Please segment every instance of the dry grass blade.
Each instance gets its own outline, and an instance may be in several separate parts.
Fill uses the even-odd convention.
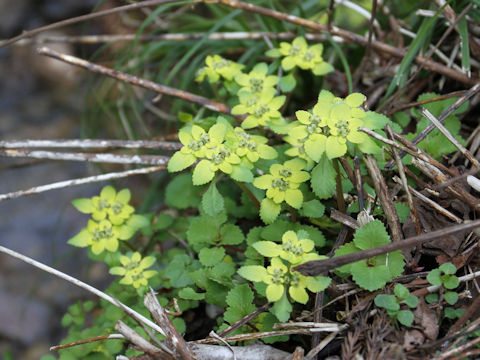
[[[0,194],[0,202],[6,200],[13,199],[29,195],[42,193],[48,191],[90,183],[106,181],[130,176],[150,173],[165,170],[165,166],[155,166],[153,167],[149,167],[119,172],[115,172],[82,178],[72,179],[34,187],[29,189],[23,190],[2,194]]]
[[[145,88],[161,94],[177,97],[184,100],[201,105],[213,111],[226,114],[230,114],[230,108],[224,104],[212,101],[207,98],[184,91],[156,83],[146,79],[141,78],[115,70],[81,59],[77,57],[61,53],[45,47],[42,47],[37,50],[39,54],[48,56],[59,60],[85,69],[91,72],[108,76],[127,83]]]
[[[298,271],[305,275],[312,276],[316,276],[344,265],[361,260],[366,259],[394,251],[398,250],[407,249],[436,239],[440,237],[471,230],[480,226],[480,220],[476,220],[471,222],[452,226],[420,235],[408,238],[399,242],[392,243],[371,249],[359,251],[351,254],[340,256],[325,260],[320,260],[310,261],[296,267],[292,270]]]
[[[51,160],[72,161],[103,163],[126,164],[138,164],[159,165],[163,166],[167,164],[170,157],[166,156],[148,155],[129,155],[105,153],[78,153],[56,152],[37,150],[9,149],[5,150],[0,150],[0,156],[8,157],[21,158],[47,159]]]
[[[103,292],[77,279],[40,262],[7,248],[0,246],[0,252],[7,254],[18,259],[49,273],[54,275],[90,292],[97,296],[122,309],[129,315],[150,327],[159,333],[165,336],[165,331],[156,324],[142,315],[127,306],[118,300]],[[171,352],[167,349],[168,352]]]

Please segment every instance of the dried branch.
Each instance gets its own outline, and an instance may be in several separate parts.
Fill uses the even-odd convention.
[[[359,251],[354,253],[340,256],[325,260],[315,260],[304,263],[293,268],[294,271],[298,271],[305,275],[312,276],[316,276],[344,265],[361,260],[370,258],[397,250],[408,249],[444,236],[451,235],[460,232],[471,230],[480,226],[480,220],[476,220],[474,221],[452,226],[441,229],[420,235],[414,236],[401,241],[392,243],[371,249]]]
[[[193,33],[157,34],[124,34],[112,35],[108,34],[98,35],[67,36],[49,35],[41,36],[31,39],[25,39],[18,42],[17,45],[24,45],[33,43],[37,44],[58,43],[70,43],[93,44],[113,42],[128,41],[150,42],[157,41],[188,41],[204,39],[219,41],[224,40],[263,40],[266,38],[280,40],[292,40],[298,35],[290,32],[281,32],[277,33],[271,32],[247,32],[239,31],[236,32]],[[314,41],[326,41],[327,37],[322,34],[305,34],[304,36],[307,40]],[[343,42],[342,38],[336,37],[333,39],[337,42]]]
[[[400,177],[400,183],[404,189],[407,196],[407,199],[410,210],[412,220],[414,224],[415,230],[417,235],[420,235],[422,231],[421,230],[420,223],[418,218],[417,211],[412,198],[410,190],[405,173],[404,167],[402,162],[395,147],[391,147],[398,170]],[[387,123],[386,130],[392,140],[394,139],[391,127]]]
[[[254,344],[256,345],[238,346],[231,346],[237,360],[249,360],[253,359],[258,360],[286,360],[292,354],[267,345],[262,345]],[[232,352],[228,347],[223,346],[200,344],[190,344],[191,348],[198,359],[205,360],[233,360]]]
[[[147,353],[155,356],[159,356],[160,359],[164,358],[167,359],[176,359],[172,356],[164,356],[166,355],[162,349],[156,347],[149,342],[136,332],[123,322],[120,320],[118,320],[115,326],[115,330],[122,334],[126,339],[143,351],[147,352]]]
[[[0,245],[0,252],[7,254],[18,259],[67,281],[92,293],[101,298],[122,309],[130,316],[142,322],[164,336],[165,334],[164,330],[150,320],[111,296],[77,279],[51,267],[19,253],[4,247]]]
[[[228,334],[234,331],[250,321],[258,315],[263,312],[267,311],[272,305],[272,303],[267,303],[262,306],[246,316],[239,320],[222,331],[218,334],[219,336],[224,337]]]
[[[176,2],[179,0],[146,0],[138,3],[131,4],[110,9],[100,11],[93,13],[71,18],[64,20],[28,31],[25,31],[21,34],[7,40],[0,41],[0,48],[4,47],[15,42],[25,38],[29,38],[39,33],[55,29],[80,22],[89,20],[100,17],[122,12],[139,9],[145,7],[157,6],[163,4]]]
[[[438,117],[438,121],[443,124],[446,118],[456,111],[460,106],[477,93],[480,89],[480,82],[476,82],[476,83],[448,108]],[[426,138],[429,133],[435,129],[435,125],[430,124],[417,135],[412,141],[413,144],[417,144]],[[384,168],[389,169],[394,166],[394,162],[390,161]],[[400,153],[399,155],[402,159],[405,155],[405,153]]]
[[[170,348],[174,350],[179,354],[182,359],[187,360],[194,360],[195,356],[185,341],[178,332],[168,317],[165,309],[161,306],[152,289],[150,287],[150,291],[145,295],[144,302],[145,307],[148,309],[152,316],[155,320],[164,330],[166,334],[166,341]]]
[[[437,118],[426,109],[422,108],[421,112],[450,142],[476,167],[480,169],[480,162],[459,142]]]
[[[8,149],[27,148],[78,148],[87,149],[94,148],[101,149],[114,148],[137,149],[152,149],[175,150],[179,150],[183,145],[178,142],[172,142],[148,140],[117,140],[95,139],[62,139],[42,140],[26,139],[24,140],[8,140],[0,141],[0,148]]]
[[[119,172],[115,172],[87,177],[68,180],[53,183],[34,187],[24,190],[2,194],[0,194],[0,202],[6,200],[17,198],[24,196],[41,193],[53,190],[90,183],[99,182],[116,179],[135,175],[153,173],[158,171],[165,170],[165,166],[155,166],[153,167],[149,167]]]
[[[184,91],[156,83],[149,80],[145,79],[116,70],[81,59],[77,57],[61,53],[45,47],[42,47],[37,50],[39,54],[48,56],[59,60],[85,69],[92,72],[108,76],[124,82],[157,92],[158,93],[179,98],[189,102],[196,103],[213,111],[226,114],[230,114],[230,108],[224,104],[213,101],[207,98]]]
[[[103,335],[77,341],[70,343],[59,345],[53,346],[48,349],[51,351],[56,351],[67,348],[75,346],[93,342],[110,339],[126,339],[124,338],[126,337],[121,334],[111,334],[107,335]]]
[[[374,157],[370,155],[364,155],[364,161],[366,166],[374,183],[375,190],[377,195],[378,195],[384,211],[391,231],[393,242],[397,242],[403,240],[403,235],[399,219],[398,214],[394,206],[393,201],[389,195],[387,186]]]
[[[369,42],[367,37],[333,26],[329,30],[327,25],[322,24],[296,16],[284,13],[237,0],[203,0],[206,2],[213,3],[219,3],[231,7],[241,9],[295,24],[318,32],[329,31],[331,35],[335,35],[341,37],[346,40],[364,46],[368,46]],[[471,86],[477,83],[476,79],[471,79],[463,73],[452,69],[442,64],[420,56],[416,56],[415,60],[418,64],[422,64],[425,68]],[[398,58],[403,58],[406,54],[406,50],[397,48],[377,40],[371,40],[371,48],[377,51],[383,52]]]
[[[458,217],[432,200],[427,197],[407,184],[408,190],[412,193],[419,199],[440,213],[458,223],[462,223],[463,220]],[[398,183],[403,185],[403,183],[399,178],[395,177],[394,176],[393,180]]]
[[[131,155],[102,153],[78,153],[56,152],[37,150],[9,149],[4,150],[0,150],[0,156],[8,157],[23,158],[48,159],[51,160],[74,161],[102,163],[133,164],[166,165],[171,157],[156,155]]]

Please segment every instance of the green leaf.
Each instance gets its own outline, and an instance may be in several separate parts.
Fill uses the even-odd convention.
[[[213,266],[221,262],[225,255],[225,248],[216,247],[214,248],[203,248],[199,253],[199,260],[202,265],[207,266]]]
[[[200,194],[203,188],[194,186],[192,182],[192,177],[190,173],[186,173],[184,174],[176,175],[170,182],[167,186],[166,189],[165,201],[168,206],[180,209],[185,209],[189,207],[197,207],[200,202]]]
[[[205,293],[198,293],[194,291],[195,290],[190,287],[186,287],[186,288],[181,289],[178,294],[181,298],[189,300],[203,300],[205,297]]]
[[[461,39],[460,43],[461,45],[461,50],[462,54],[461,58],[462,66],[462,71],[467,74],[467,77],[471,75],[470,61],[469,38],[469,33],[466,19],[467,18],[463,17],[459,20],[458,25],[459,32]]]
[[[339,256],[346,255],[356,252],[360,250],[353,242],[349,242],[339,247],[335,252],[335,257]],[[351,274],[351,268],[352,264],[351,263],[342,266],[336,269],[338,271],[342,273],[349,274]]]
[[[312,171],[311,176],[311,183],[312,189],[317,196],[321,199],[327,199],[333,196],[336,190],[336,173],[331,160],[330,161],[324,153],[319,162]]]
[[[370,249],[376,247],[384,245],[390,243],[390,238],[382,222],[378,220],[373,220],[360,228],[355,232],[353,241],[358,248],[362,250]]]
[[[248,284],[242,284],[229,291],[226,300],[227,304],[231,307],[244,308],[248,308],[246,307],[253,308],[252,312],[255,308],[252,303],[254,299],[254,295]]]
[[[409,307],[412,308],[416,308],[418,304],[418,297],[410,294],[403,302],[404,303]]]
[[[201,185],[205,184],[209,182],[214,178],[215,172],[211,170],[211,165],[210,161],[204,159],[199,162],[196,166],[193,172],[192,180],[194,185]]]
[[[221,238],[220,243],[226,245],[237,245],[242,243],[245,237],[241,229],[237,226],[233,224],[226,224],[221,228],[220,232],[220,236]]]
[[[427,278],[428,282],[433,285],[440,286],[442,285],[441,272],[441,270],[439,269],[434,269],[430,271],[426,278]]]
[[[251,171],[247,167],[242,165],[237,165],[239,166],[233,166],[233,168],[232,173],[229,174],[231,178],[237,181],[241,182],[245,182],[249,183],[253,182],[253,175]]]
[[[92,203],[92,200],[87,198],[78,198],[80,199],[76,199],[72,200],[72,204],[76,209],[82,213],[88,214],[93,212],[94,211],[94,207]]]
[[[408,205],[403,203],[398,202],[394,202],[394,206],[398,214],[400,222],[403,223],[405,222],[410,213],[410,209]]]
[[[164,213],[159,213],[155,221],[152,226],[154,230],[162,230],[166,229],[171,226],[173,222],[173,218],[170,214]]]
[[[177,151],[169,160],[167,168],[169,172],[178,172],[183,170],[191,165],[196,161],[196,157],[192,154],[184,154],[179,151]]]
[[[319,200],[315,199],[313,199],[313,200],[305,202],[304,202],[302,207],[300,211],[300,213],[302,216],[314,218],[318,218],[323,216],[325,211],[325,207]]]
[[[89,241],[90,237],[88,230],[84,227],[77,235],[71,238],[67,241],[68,244],[79,247],[85,247],[89,245]]]
[[[271,309],[270,310],[271,313],[275,315],[280,322],[285,322],[289,320],[291,311],[292,311],[292,306],[288,300],[285,291],[283,295],[278,301],[277,300]]]
[[[198,269],[199,265],[192,258],[185,254],[177,254],[172,260],[166,268],[163,274],[169,279],[172,286],[178,288],[182,288],[189,285],[193,285],[193,281],[187,275],[192,271]]]
[[[459,283],[459,278],[454,275],[443,275],[441,278],[442,282],[446,289],[454,289],[458,287]]]
[[[431,294],[427,294],[425,297],[426,302],[430,304],[436,302],[438,302],[439,298],[438,294],[432,293]]]
[[[139,229],[147,226],[151,223],[150,222],[149,218],[145,216],[137,214],[134,214],[128,219],[126,224],[130,227],[134,228],[135,229]]]
[[[451,291],[446,291],[444,295],[445,300],[448,304],[453,305],[458,301],[459,297],[458,293]]]
[[[455,274],[457,270],[455,266],[451,263],[449,262],[447,262],[443,264],[439,267],[439,270],[443,272],[444,274],[448,274],[451,275]]]
[[[200,216],[192,219],[189,227],[187,231],[187,237],[189,244],[193,246],[206,245],[214,245],[218,238],[218,227],[212,218],[205,216]]]
[[[413,322],[414,318],[414,314],[409,310],[400,310],[397,314],[397,320],[402,324],[405,326],[410,326]]]
[[[265,268],[263,266],[255,265],[249,265],[245,266],[242,266],[242,267],[238,269],[238,274],[244,278],[250,281],[257,282],[262,282],[266,275],[267,277],[267,272]]]
[[[261,203],[260,214],[261,219],[267,224],[274,222],[280,212],[281,208],[282,207],[278,204],[277,204],[272,200],[268,198],[264,198]]]
[[[266,51],[265,54],[268,58],[269,57],[277,58],[282,56],[281,52],[277,48],[273,48]]]
[[[242,284],[229,291],[226,298],[227,305],[229,306],[223,316],[226,321],[232,324],[251,313],[257,308],[252,304],[254,297],[253,292],[247,284]]]
[[[275,243],[270,241],[261,241],[257,242],[252,245],[255,249],[259,253],[265,257],[276,257],[280,255],[283,251],[281,245]]]
[[[210,216],[214,216],[220,212],[224,209],[224,200],[222,196],[219,191],[218,191],[214,182],[212,182],[208,189],[204,194],[202,198],[202,206],[205,212]]]
[[[375,305],[379,307],[384,308],[391,311],[396,311],[400,309],[400,307],[395,296],[391,295],[383,294],[379,294],[375,297],[374,301]]]
[[[210,269],[209,270],[209,276],[211,279],[218,280],[226,280],[231,281],[232,277],[235,273],[235,265],[233,265],[224,261],[222,261]]]
[[[397,284],[396,286],[395,284],[394,291],[395,295],[400,299],[407,299],[410,294],[409,290],[404,286],[401,284]]]
[[[401,251],[397,250],[387,254],[386,259],[391,276],[394,277],[402,275],[404,269],[405,263],[404,257]]]
[[[296,80],[292,73],[282,77],[280,80],[280,88],[282,92],[289,92],[293,90],[295,88],[296,84]]]
[[[391,281],[392,277],[389,270],[386,265],[369,266],[363,261],[359,261],[351,264],[351,269],[352,277],[356,284],[365,289],[371,291],[377,290],[385,286],[387,282]]]
[[[418,30],[415,38],[409,46],[408,50],[401,63],[400,66],[388,88],[384,98],[388,98],[392,93],[396,87],[400,88],[404,86],[405,82],[408,77],[410,71],[411,65],[415,57],[426,40],[433,30],[433,25],[436,21],[437,16],[443,10],[438,10],[434,16],[430,18],[425,18],[422,22]]]

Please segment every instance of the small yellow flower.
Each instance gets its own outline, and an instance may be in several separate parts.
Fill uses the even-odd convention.
[[[141,254],[136,252],[128,256],[122,255],[120,259],[122,266],[114,267],[110,268],[110,273],[114,275],[124,276],[120,281],[121,284],[132,285],[135,289],[139,289],[141,287],[146,287],[148,284],[148,279],[154,276],[157,272],[153,270],[145,270],[155,263],[155,258],[151,256],[148,256],[142,259]]]

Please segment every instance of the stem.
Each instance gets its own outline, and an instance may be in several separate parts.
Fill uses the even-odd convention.
[[[341,180],[341,175],[338,163],[338,159],[334,159],[333,161],[333,165],[336,172],[336,186],[337,202],[337,206],[339,210],[343,213],[346,213],[346,208],[343,195],[343,190]]]
[[[234,181],[246,194],[252,201],[255,206],[259,211],[260,209],[260,202],[245,184],[240,182]]]

